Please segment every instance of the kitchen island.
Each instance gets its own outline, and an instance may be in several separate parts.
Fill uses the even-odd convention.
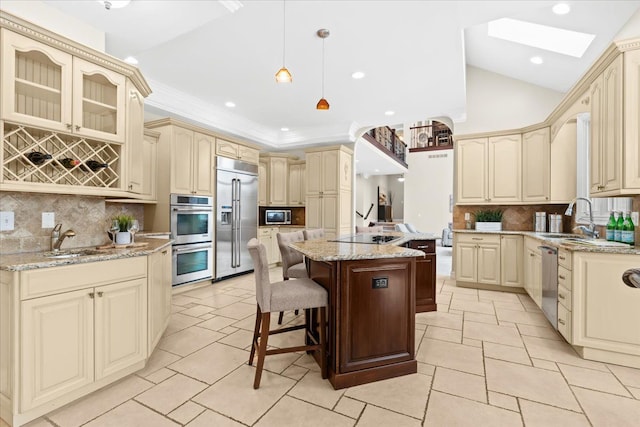
[[[426,257],[424,251],[411,248],[411,241],[435,241],[435,237],[425,234],[378,233],[374,235],[396,237],[392,242],[381,244],[365,244],[346,241],[310,240],[289,244],[306,256],[309,276],[327,290],[329,297],[328,332],[327,354],[329,379],[334,388],[338,389],[418,372],[415,351],[416,280],[418,273],[418,263]],[[317,334],[318,318],[307,319],[309,329]]]

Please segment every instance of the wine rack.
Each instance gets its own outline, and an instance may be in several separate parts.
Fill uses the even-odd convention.
[[[75,135],[43,130],[16,124],[5,123],[4,127],[2,167],[3,182],[32,183],[79,186],[99,188],[111,188],[116,189],[120,187],[121,156],[121,145],[92,140]],[[52,158],[38,165],[29,160],[28,154],[35,151],[45,154],[51,154]],[[85,161],[94,160],[108,165],[108,167],[93,171],[85,165]],[[62,163],[62,159],[72,159],[79,160],[79,164],[67,169]]]

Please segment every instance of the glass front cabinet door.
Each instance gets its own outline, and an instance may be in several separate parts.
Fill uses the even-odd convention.
[[[121,143],[125,141],[125,76],[16,33],[2,29],[2,118],[8,121],[74,134],[85,137]]]

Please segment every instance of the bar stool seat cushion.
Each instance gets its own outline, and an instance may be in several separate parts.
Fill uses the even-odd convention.
[[[270,304],[272,312],[328,306],[328,295],[326,290],[320,285],[310,279],[298,279],[271,283],[271,299]]]
[[[290,266],[287,271],[286,276],[290,278],[298,279],[299,278],[306,278],[308,277],[305,263],[303,262],[304,263],[300,263]]]

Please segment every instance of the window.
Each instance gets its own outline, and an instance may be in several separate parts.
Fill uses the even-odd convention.
[[[590,115],[587,113],[577,115],[577,197],[582,197],[589,198],[589,181],[590,173],[589,168],[590,164],[589,149],[590,143],[589,139],[590,131]],[[632,199],[627,197],[611,198],[603,198],[593,197],[592,202],[593,214],[594,222],[598,225],[606,225],[608,220],[610,211],[632,211]],[[578,201],[576,207],[576,223],[581,224],[588,224],[590,220],[587,203],[583,201]]]

